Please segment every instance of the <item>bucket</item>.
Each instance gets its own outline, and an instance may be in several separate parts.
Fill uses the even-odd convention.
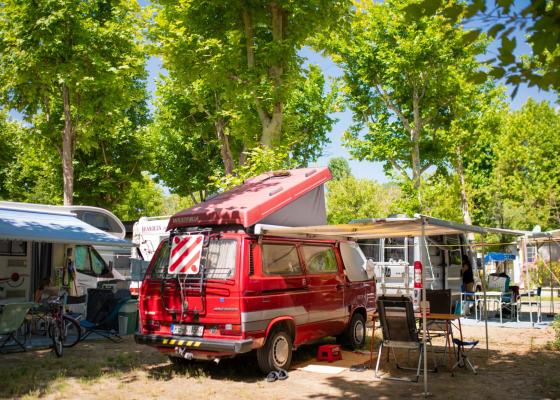
[[[124,315],[119,315],[118,318],[118,327],[119,335],[122,336],[126,335],[128,332],[127,333],[128,323],[128,316]]]

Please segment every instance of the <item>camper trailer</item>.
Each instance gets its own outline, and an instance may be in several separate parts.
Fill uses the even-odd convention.
[[[193,359],[216,360],[255,350],[259,366],[263,372],[289,368],[293,351],[301,345],[328,336],[337,336],[341,342],[353,348],[363,345],[365,340],[365,322],[375,309],[375,285],[365,272],[365,256],[354,242],[325,239],[301,239],[262,234],[261,225],[300,226],[326,224],[326,216],[323,184],[332,177],[328,168],[307,168],[260,175],[227,192],[173,215],[168,224],[169,238],[161,242],[149,266],[140,291],[140,328],[135,337],[138,343],[152,346],[169,355],[174,362],[184,362]]]
[[[132,295],[137,296],[143,280],[147,268],[161,241],[167,239],[169,235],[167,228],[169,222],[170,216],[159,216],[157,217],[141,217],[138,221],[134,223],[132,241],[134,245],[131,251],[130,262],[130,288]]]
[[[113,269],[113,264],[104,260],[95,248],[102,247],[130,247],[129,243],[79,220],[74,213],[54,207],[5,202],[0,203],[0,300],[32,300],[35,291],[43,280],[50,279],[52,285],[67,286],[71,293],[81,295],[90,287],[96,287],[98,282],[104,280],[115,279],[118,275]]]
[[[476,263],[469,249],[465,236],[461,234],[453,235],[426,236],[426,244],[422,243],[422,237],[404,237],[371,239],[358,241],[366,257],[373,261],[378,293],[391,295],[400,294],[413,296],[415,305],[419,304],[420,290],[414,290],[414,260],[422,263],[426,288],[435,290],[450,289],[453,297],[458,298],[462,290],[462,282],[461,271],[462,257],[465,253],[471,261],[475,283],[475,290],[481,290],[482,286]],[[350,222],[353,223],[363,222],[363,220]],[[397,220],[403,217],[396,217],[392,220]]]

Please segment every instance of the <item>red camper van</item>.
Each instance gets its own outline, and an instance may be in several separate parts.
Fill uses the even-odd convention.
[[[171,217],[168,228],[171,236],[161,243],[147,271],[140,293],[140,324],[136,342],[153,346],[166,353],[175,361],[187,359],[218,359],[256,350],[258,363],[263,372],[289,367],[293,350],[302,344],[328,336],[336,336],[349,347],[360,347],[365,341],[365,321],[375,308],[375,283],[366,277],[365,258],[356,243],[343,241],[265,236],[259,233],[260,224],[292,226],[325,224],[324,184],[331,176],[328,168],[309,168],[260,175],[229,191]]]

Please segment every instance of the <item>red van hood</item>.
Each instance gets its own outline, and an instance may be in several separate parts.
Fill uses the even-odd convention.
[[[324,213],[324,199],[322,185],[333,177],[327,167],[316,167],[266,173],[247,180],[242,184],[209,200],[187,209],[183,210],[171,217],[167,230],[180,227],[207,225],[240,225],[247,227],[254,225],[299,199],[306,194],[310,194],[309,199],[305,199],[309,206],[321,218]],[[265,222],[280,224],[278,219]],[[317,193],[309,193],[317,188]],[[281,218],[285,216],[284,212]]]

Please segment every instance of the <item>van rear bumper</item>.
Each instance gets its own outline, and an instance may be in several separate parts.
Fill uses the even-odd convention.
[[[159,347],[184,347],[193,350],[215,352],[225,352],[233,354],[239,354],[248,352],[252,350],[253,339],[233,340],[212,340],[195,337],[179,336],[167,336],[148,334],[143,334],[135,333],[135,339],[136,343],[149,345]]]

